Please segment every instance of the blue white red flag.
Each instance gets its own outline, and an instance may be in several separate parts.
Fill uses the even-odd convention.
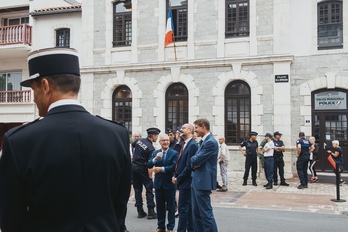
[[[165,37],[165,41],[164,43],[165,47],[174,42],[174,38],[173,34],[174,26],[172,18],[172,15],[170,7],[168,9],[166,31]]]

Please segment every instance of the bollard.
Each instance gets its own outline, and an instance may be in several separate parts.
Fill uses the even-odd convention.
[[[342,199],[340,199],[340,183],[339,185],[340,179],[339,171],[339,166],[336,162],[335,164],[335,169],[334,167],[336,178],[336,199],[331,199],[331,201],[336,202],[346,202],[346,200]]]

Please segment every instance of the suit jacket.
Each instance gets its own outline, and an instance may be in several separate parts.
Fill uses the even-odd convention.
[[[214,137],[210,133],[205,139],[198,149],[196,154],[191,159],[191,163],[192,167],[199,166],[198,168],[193,169],[192,174],[192,185],[198,190],[215,190],[217,182],[217,164],[218,148],[218,144]]]
[[[190,139],[190,140],[186,145],[180,157],[178,157],[177,164],[177,169],[175,175],[177,179],[178,183],[178,189],[190,189],[191,187],[191,179],[192,181],[191,172],[192,172],[191,161],[190,159],[195,155],[198,149],[197,143],[193,140],[195,139]]]
[[[43,119],[34,122],[11,130],[5,134],[3,152],[0,162],[0,224],[2,232],[38,231],[43,232],[71,232],[120,231],[123,226],[130,189],[130,176],[131,166],[129,150],[129,135],[127,130],[124,126],[93,116],[80,106],[74,105],[64,105],[53,108]]]
[[[163,167],[165,168],[165,172],[157,173],[155,174],[154,185],[154,189],[158,189],[162,188],[166,190],[175,190],[176,186],[172,183],[172,178],[174,175],[174,169],[175,167],[178,154],[175,150],[174,150],[170,148],[167,151],[166,156],[164,162],[163,161],[163,157],[159,159],[154,162],[153,160],[156,156],[158,152],[162,152],[162,149],[155,150],[147,164],[148,168],[152,168],[153,166],[158,167]]]

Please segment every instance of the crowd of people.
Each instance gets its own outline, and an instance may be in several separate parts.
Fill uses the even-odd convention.
[[[219,151],[219,145],[213,136],[210,132],[210,122],[205,118],[195,120],[194,125],[188,124],[183,125],[176,131],[168,129],[166,134],[161,132],[158,128],[147,128],[147,138],[137,138],[131,145],[132,154],[133,174],[132,178],[136,205],[139,219],[147,216],[148,219],[157,219],[157,227],[156,232],[172,232],[175,226],[175,212],[177,207],[179,219],[177,229],[178,232],[195,231],[209,231],[213,232],[217,231],[217,227],[214,216],[210,198],[211,191],[216,189],[217,183],[217,163]],[[227,176],[227,166],[223,164],[226,160],[226,156],[219,156],[220,169],[225,170],[223,174]],[[148,212],[146,213],[143,208],[143,197],[142,199],[143,185],[146,190],[146,201]],[[153,143],[159,138],[160,148],[154,149]],[[224,190],[227,190],[227,177],[224,180]],[[195,135],[202,139],[197,143]],[[178,191],[178,199],[176,202],[176,194]],[[156,201],[156,206],[154,203],[154,196]],[[153,193],[153,187],[155,191],[155,196]],[[220,144],[224,144],[222,139]],[[154,211],[155,206],[157,213]]]
[[[260,145],[262,150],[263,165],[267,182],[264,186],[267,189],[272,189],[274,185],[278,185],[278,174],[279,172],[280,185],[289,186],[284,177],[284,157],[285,145],[281,138],[282,134],[277,130],[273,135],[269,133],[265,133],[265,138]],[[314,136],[307,139],[304,132],[299,132],[299,138],[296,142],[296,148],[297,150],[296,155],[297,159],[296,163],[296,167],[300,183],[296,188],[301,189],[308,188],[308,183],[314,183],[320,181],[315,170],[315,166],[319,159],[318,153],[319,147]],[[249,135],[249,139],[242,142],[240,148],[241,153],[246,157],[245,162],[245,170],[243,178],[244,180],[242,185],[246,187],[251,167],[252,179],[252,185],[257,186],[256,180],[257,164],[258,157],[260,153],[259,149],[260,149],[258,142],[256,139],[258,132],[251,131]],[[342,150],[339,146],[339,140],[335,140],[331,142],[333,150],[327,149],[328,154],[332,156],[333,162],[339,166],[339,171],[338,176],[343,170],[343,163]],[[311,173],[311,177],[309,181],[307,172],[308,167]],[[344,183],[343,179],[340,176],[340,184]]]

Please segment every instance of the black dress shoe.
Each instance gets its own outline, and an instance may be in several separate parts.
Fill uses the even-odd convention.
[[[303,185],[302,185],[297,186],[298,189],[303,189],[307,187]]]
[[[263,186],[263,187],[267,187],[271,184],[268,183],[264,185]]]
[[[247,181],[244,181],[242,185],[242,186],[246,186],[247,185]]]
[[[278,183],[276,182],[274,182],[274,185],[278,185]]]
[[[281,182],[280,185],[283,186],[289,186],[289,184],[285,182]]]
[[[257,186],[257,185],[256,181],[253,181],[252,184],[253,186]]]
[[[272,189],[273,188],[272,184],[271,184],[267,186],[266,189]]]

